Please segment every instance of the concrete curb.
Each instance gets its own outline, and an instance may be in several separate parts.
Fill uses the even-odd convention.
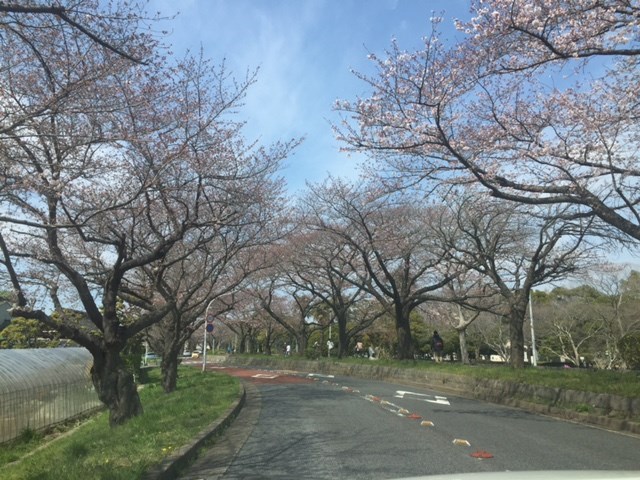
[[[150,469],[142,476],[142,480],[172,480],[178,477],[179,471],[185,467],[196,458],[199,450],[208,440],[217,435],[229,425],[236,417],[244,405],[246,400],[246,389],[241,383],[241,395],[216,421],[208,426],[202,431],[187,445],[180,448],[167,457],[162,463]]]

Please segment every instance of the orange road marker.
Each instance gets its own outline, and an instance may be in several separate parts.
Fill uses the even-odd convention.
[[[482,459],[487,459],[495,457],[490,453],[482,450],[481,450],[471,454],[471,457]]]

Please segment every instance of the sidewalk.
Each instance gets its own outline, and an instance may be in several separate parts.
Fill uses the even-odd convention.
[[[222,477],[235,457],[247,440],[260,415],[261,405],[261,398],[257,387],[250,383],[245,383],[246,398],[244,406],[233,422],[233,428],[226,429],[220,437],[216,438],[215,443],[212,447],[202,451],[198,459],[177,477],[180,480],[215,480]]]
[[[159,465],[148,470],[142,478],[144,480],[172,480],[177,478],[178,472],[185,467],[197,457],[200,450],[214,437],[224,432],[227,428],[243,410],[248,397],[247,390],[252,390],[246,385],[242,384],[242,392],[238,399],[231,405],[227,411],[223,413],[217,421],[207,427],[196,436],[192,442],[184,446],[169,456]]]

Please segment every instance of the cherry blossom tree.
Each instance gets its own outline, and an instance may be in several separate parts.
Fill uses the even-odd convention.
[[[244,289],[236,295],[236,301],[232,310],[220,316],[220,322],[230,330],[238,340],[237,345],[239,353],[252,353],[259,350],[268,355],[272,354],[273,344],[285,331],[281,324],[265,311],[262,307],[260,298],[251,291],[252,286],[250,282],[250,286]]]
[[[154,56],[155,40],[134,30],[140,18],[131,12],[124,23],[108,22],[102,26],[127,31],[130,51],[149,62],[143,66],[101,46],[81,31],[41,15],[12,20],[5,15],[1,19],[9,24],[2,38],[2,75],[0,79],[2,114],[0,121],[0,170],[3,182],[0,191],[2,229],[0,235],[4,264],[16,293],[12,315],[38,320],[88,349],[95,359],[91,373],[99,398],[110,408],[110,421],[113,426],[143,411],[135,387],[119,355],[128,338],[160,318],[165,312],[142,316],[129,329],[117,313],[117,292],[126,272],[161,258],[184,233],[179,228],[172,231],[161,227],[173,212],[167,208],[158,208],[168,196],[150,190],[155,168],[170,158],[169,150],[152,160],[151,150],[161,144],[160,138],[152,139],[165,114],[154,103],[170,84],[159,73],[159,64]],[[85,315],[75,315],[71,307],[60,309],[57,316],[27,306],[25,274],[38,270],[38,265],[55,270],[76,293],[73,304]],[[130,243],[137,224],[143,223],[164,229],[152,246]]]
[[[114,5],[108,5],[109,11],[97,2],[84,0],[74,2],[67,6],[57,3],[49,3],[32,1],[17,3],[10,3],[4,2],[0,4],[0,24],[8,35],[28,45],[32,51],[40,56],[44,66],[47,60],[38,50],[38,42],[34,40],[36,30],[48,29],[76,31],[81,33],[102,47],[122,57],[137,63],[145,61],[142,57],[136,58],[126,51],[131,48],[132,32],[128,27],[135,26],[141,19],[142,12],[131,14],[133,6],[124,2],[120,2]],[[118,29],[111,28],[111,24],[117,19]],[[45,21],[41,17],[48,17]]]
[[[1,83],[2,116],[0,120],[0,208],[2,261],[17,294],[13,315],[40,321],[88,349],[93,356],[92,379],[100,399],[109,407],[112,426],[143,412],[131,374],[126,369],[120,356],[127,340],[176,310],[176,298],[156,296],[154,308],[135,318],[123,318],[116,307],[126,285],[132,295],[132,280],[141,269],[163,271],[164,262],[183,241],[224,228],[224,222],[240,222],[236,212],[253,203],[248,198],[273,185],[267,183],[256,188],[257,179],[270,175],[295,142],[263,147],[245,144],[241,135],[242,124],[228,118],[255,77],[250,75],[240,83],[229,78],[224,65],[217,69],[201,58],[190,58],[172,64],[158,55],[157,42],[145,35],[131,34],[128,53],[146,61],[138,64],[97,43],[80,30],[63,28],[41,16],[30,18],[39,29],[16,21],[17,37],[3,36]],[[53,316],[41,308],[31,308],[27,301],[27,274],[41,267],[57,271],[69,302]],[[104,26],[123,31],[136,15],[128,11],[123,26],[116,19]],[[146,284],[137,296],[145,299],[149,294]]]
[[[637,32],[637,25],[640,8],[635,2],[624,0],[585,0],[578,2],[540,1],[525,2],[509,0],[476,1],[471,6],[475,16],[470,22],[456,22],[458,28],[471,35],[470,47],[477,48],[489,73],[506,73],[533,70],[555,62],[561,63],[600,56],[633,57],[640,54]],[[485,49],[489,44],[493,48]]]
[[[174,305],[170,313],[163,319],[157,344],[163,348],[154,350],[162,355],[163,384],[166,392],[174,391],[176,384],[178,360],[184,344],[196,330],[204,324],[205,315],[216,317],[233,308],[235,294],[252,274],[264,267],[265,262],[260,250],[281,236],[282,217],[286,202],[282,195],[283,181],[276,174],[283,156],[289,151],[290,145],[276,146],[271,150],[245,145],[238,124],[228,120],[214,122],[215,133],[207,133],[201,145],[194,136],[190,143],[206,165],[209,187],[199,200],[197,192],[187,192],[195,196],[191,200],[203,225],[188,232],[177,246],[160,261],[141,269],[142,279],[140,283],[128,282],[123,287],[127,299],[150,311],[158,306],[157,298]],[[197,69],[195,65],[189,69],[195,85],[193,94],[198,100],[192,103],[193,113],[207,108],[207,89],[214,85],[215,91],[225,91],[223,69],[196,76]],[[235,107],[251,82],[233,83],[235,90],[220,107],[222,111]],[[190,93],[183,100],[183,104],[189,104]],[[145,288],[145,284],[152,284],[152,289]]]
[[[320,326],[313,322],[313,314],[322,300],[310,293],[306,287],[290,280],[292,270],[289,262],[292,251],[285,238],[263,250],[266,267],[255,275],[249,287],[246,288],[247,293],[253,297],[264,313],[270,317],[284,329],[291,339],[295,339],[297,351],[304,354],[306,350],[309,336]]]
[[[530,293],[534,287],[566,278],[570,274],[584,268],[595,258],[593,246],[584,238],[590,222],[566,221],[563,212],[554,207],[539,209],[537,213],[530,207],[507,203],[482,195],[465,194],[457,198],[450,196],[447,203],[457,221],[457,229],[451,230],[447,221],[445,228],[437,228],[441,233],[441,241],[445,242],[452,262],[458,262],[468,270],[474,271],[486,278],[481,290],[486,290],[486,295],[478,295],[482,302],[465,302],[475,310],[487,311],[503,317],[509,327],[510,361],[512,366],[519,368],[524,365],[524,323],[526,319]],[[502,302],[496,302],[496,297],[500,298]]]
[[[337,105],[348,116],[338,133],[347,148],[370,153],[377,163],[370,170],[396,188],[431,178],[443,184],[480,183],[494,196],[526,204],[548,205],[555,204],[572,205],[574,215],[597,217],[619,234],[640,241],[640,221],[637,166],[639,65],[638,4],[624,0],[586,0],[572,3],[559,0],[490,0],[473,2],[473,20],[457,24],[468,37],[453,47],[440,38],[437,18],[432,33],[424,38],[424,48],[414,52],[404,51],[395,43],[382,59],[371,55],[378,72],[373,77],[360,76],[371,88],[370,96]]]
[[[355,306],[365,298],[365,292],[361,284],[354,279],[357,275],[353,267],[358,261],[359,253],[344,242],[341,238],[324,231],[313,230],[313,224],[311,224],[311,230],[307,229],[290,234],[287,239],[290,252],[285,268],[285,272],[288,283],[307,292],[321,301],[330,312],[329,322],[336,321],[338,328],[338,357],[345,357],[352,339],[368,327],[383,314],[383,311],[372,312],[360,309],[355,316]]]
[[[68,40],[78,41],[75,51],[80,56],[87,54],[103,56],[105,66],[114,61],[124,60],[132,65],[153,62],[157,39],[142,31],[141,24],[155,19],[147,18],[144,11],[126,2],[107,4],[93,0],[78,0],[66,6],[58,2],[54,4],[36,1],[22,2],[1,2],[0,7],[0,27],[2,31],[2,64],[12,68],[3,70],[5,76],[2,88],[0,119],[0,134],[11,132],[21,125],[26,119],[38,116],[56,107],[57,103],[67,98],[72,91],[86,83],[88,77],[80,73],[81,69],[60,68],[59,57],[68,55]],[[30,81],[48,78],[50,88],[42,89],[37,96],[32,96],[27,85],[10,85],[8,72],[19,70],[25,75],[28,68]]]
[[[166,394],[174,391],[177,384],[177,370],[180,356],[184,349],[184,344],[197,330],[202,328],[206,316],[217,317],[233,308],[235,300],[234,292],[245,277],[242,263],[234,252],[215,250],[223,247],[210,241],[195,250],[184,250],[184,241],[169,253],[158,265],[150,266],[137,273],[142,276],[141,282],[129,281],[122,289],[121,297],[146,311],[152,311],[158,306],[170,303],[175,306],[158,323],[151,326],[144,332],[154,352],[161,355],[162,384]],[[149,298],[142,298],[140,292],[149,292]],[[149,288],[144,289],[145,282]]]
[[[467,342],[467,333],[470,326],[485,312],[495,311],[501,303],[498,291],[483,274],[470,268],[465,271],[461,271],[458,276],[445,286],[445,297],[448,301],[437,304],[429,304],[429,313],[434,316],[446,319],[446,323],[457,332],[460,351],[460,359],[463,364],[469,364],[470,360]]]
[[[273,322],[264,322],[266,317],[260,309],[255,307],[254,299],[241,288],[233,293],[233,308],[222,311],[214,316],[213,321],[214,328],[210,335],[206,336],[206,345],[211,345],[211,349],[226,349],[226,353],[256,353],[264,346],[261,342],[261,335],[269,336],[273,334]],[[193,337],[197,350],[202,344],[202,334],[197,331]]]
[[[143,270],[144,276],[140,284],[128,283],[122,287],[127,299],[149,311],[155,307],[154,297],[162,297],[164,303],[174,303],[174,308],[154,330],[156,339],[154,350],[162,355],[161,366],[165,391],[170,392],[176,388],[178,359],[185,343],[204,323],[206,317],[217,318],[236,307],[238,296],[243,297],[243,286],[265,266],[262,249],[275,240],[279,233],[274,226],[280,224],[278,206],[283,204],[278,179],[271,179],[272,168],[263,168],[254,177],[247,172],[243,178],[244,187],[235,191],[236,197],[229,196],[229,191],[215,202],[219,209],[212,227],[189,235],[160,262]],[[142,299],[137,292],[153,292],[153,297]],[[238,172],[242,172],[244,162],[240,161],[236,167]],[[143,288],[145,283],[152,283],[153,287],[150,291]]]
[[[316,227],[339,238],[352,249],[358,252],[358,264],[351,265],[358,275],[350,281],[376,299],[390,315],[395,318],[398,341],[398,356],[403,359],[413,359],[413,344],[411,336],[410,315],[415,308],[426,301],[441,299],[442,288],[458,273],[449,269],[450,264],[445,263],[446,252],[425,227],[438,215],[438,208],[421,207],[401,196],[389,196],[376,189],[368,189],[362,184],[351,185],[331,179],[324,184],[311,187],[310,195],[306,200],[307,209],[314,214]]]

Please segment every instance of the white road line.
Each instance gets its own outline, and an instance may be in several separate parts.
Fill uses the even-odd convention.
[[[253,375],[252,378],[257,378],[274,379],[280,376],[279,375],[267,374],[255,374],[257,375]]]

